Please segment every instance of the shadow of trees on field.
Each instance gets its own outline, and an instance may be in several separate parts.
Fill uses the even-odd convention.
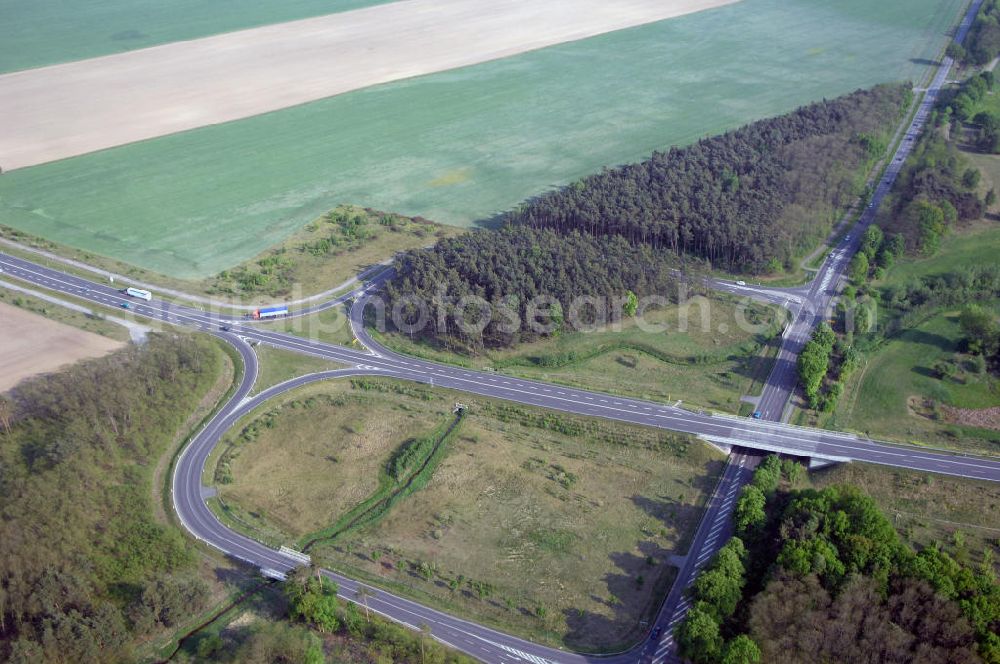
[[[646,541],[639,544],[640,555],[629,552],[613,552],[609,557],[618,571],[606,574],[601,580],[602,595],[592,593],[591,598],[611,609],[610,615],[576,609],[568,609],[563,612],[568,631],[563,641],[567,647],[585,649],[602,648],[623,649],[642,638],[648,626],[639,622],[650,619],[649,613],[656,611],[663,594],[658,586],[654,591],[651,598],[647,595],[648,585],[656,582],[656,576],[663,573],[663,561],[669,553],[653,541]],[[657,560],[655,567],[647,564],[647,555]]]
[[[934,347],[946,352],[952,352],[956,350],[954,341],[942,335],[914,328],[903,332],[899,337],[900,341],[917,344],[922,344]]]
[[[590,599],[611,610],[603,613],[573,609],[564,610],[564,616],[568,630],[563,640],[566,647],[624,649],[644,639],[675,577],[668,568],[667,562],[672,554],[685,554],[704,509],[682,501],[693,487],[705,496],[714,489],[715,479],[723,466],[722,462],[713,461],[705,464],[704,471],[688,483],[680,483],[677,495],[644,496],[637,494],[630,498],[633,504],[667,528],[677,528],[681,534],[676,546],[670,549],[664,547],[656,532],[644,535],[634,551],[610,553],[609,558],[616,570],[606,574],[590,593]]]

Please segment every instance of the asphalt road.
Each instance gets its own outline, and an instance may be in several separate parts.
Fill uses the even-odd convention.
[[[660,637],[647,645],[639,661],[654,664],[679,661],[675,651],[674,630],[684,618],[692,603],[686,592],[701,570],[733,534],[732,516],[741,488],[751,480],[754,469],[762,457],[744,450],[734,450],[718,484],[706,507],[706,513],[702,520],[689,548],[689,552],[665,601],[655,624],[660,630]]]
[[[299,561],[228,529],[214,517],[204,501],[208,494],[201,481],[206,458],[221,436],[243,415],[275,395],[313,381],[353,375],[384,375],[547,408],[694,433],[725,443],[810,456],[822,455],[1000,481],[1000,462],[875,443],[839,433],[800,428],[762,420],[695,413],[665,405],[475,371],[399,356],[379,346],[363,328],[355,327],[356,335],[374,351],[364,352],[271,331],[266,326],[236,323],[228,333],[218,330],[223,319],[201,311],[155,301],[150,303],[132,300],[132,311],[138,315],[198,329],[223,337],[238,347],[247,370],[234,397],[182,453],[173,478],[174,506],[186,529],[199,539],[223,552],[260,567],[286,572]],[[687,608],[682,594],[696,573],[727,537],[728,517],[737,491],[749,475],[748,467],[739,465],[739,454],[725,472],[659,620],[662,633],[659,641],[647,641],[629,652],[612,658],[595,658],[542,647],[380,591],[369,602],[370,607],[410,626],[429,625],[437,638],[486,662],[572,662],[595,661],[632,662],[642,658],[659,663],[672,656],[672,628]],[[257,374],[257,358],[247,343],[252,341],[345,363],[355,368],[297,378],[247,399]],[[0,267],[6,275],[115,309],[123,300],[116,289],[0,254]],[[378,284],[367,284],[350,294],[358,299],[351,309],[352,322],[358,323],[366,291]],[[353,599],[357,583],[331,573],[347,599]]]
[[[816,326],[823,320],[832,317],[832,303],[845,279],[846,270],[859,245],[865,231],[874,220],[876,211],[891,188],[936,103],[939,92],[946,79],[952,64],[951,58],[946,58],[936,74],[905,133],[896,153],[886,168],[871,198],[872,205],[865,210],[859,221],[831,251],[815,278],[810,284],[803,301],[795,310],[795,320],[787,329],[768,384],[773,387],[759,403],[758,410],[768,419],[780,419],[797,382],[796,359]],[[978,0],[972,7],[960,26],[956,39],[962,41],[982,0]]]
[[[797,382],[796,359],[817,325],[825,318],[832,318],[831,306],[844,281],[847,268],[884,197],[890,190],[935,104],[952,65],[951,59],[946,58],[936,73],[910,124],[905,130],[899,147],[884,171],[867,208],[857,223],[831,251],[813,280],[803,287],[768,293],[774,303],[787,294],[787,298],[779,303],[791,312],[792,320],[785,330],[775,364],[755,407],[762,420],[784,421],[788,412],[788,405]],[[757,459],[736,448],[730,457],[729,464],[709,504],[687,557],[656,621],[660,635],[658,640],[646,648],[644,660],[656,664],[677,661],[674,636],[675,627],[685,616],[690,604],[686,592],[696,577],[701,565],[710,560],[731,534],[731,513],[742,486],[750,481]],[[956,41],[963,42],[982,1],[977,0],[969,8],[955,34]],[[762,296],[761,289],[723,282],[712,282],[711,287],[739,294],[752,289]]]

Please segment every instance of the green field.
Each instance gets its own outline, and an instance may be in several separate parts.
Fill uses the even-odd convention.
[[[830,97],[876,83],[924,76],[964,3],[960,0],[841,0],[833,4],[805,0],[745,0],[734,5],[480,65],[371,88],[269,114],[0,175],[0,222],[50,239],[182,278],[207,277],[261,252],[339,203],[353,203],[463,226],[489,218],[525,199],[609,165],[640,159],[654,149],[678,145],[824,97]]]
[[[90,267],[142,283],[153,284],[153,291],[160,297],[173,297],[164,290],[169,289],[188,295],[208,297],[214,301],[248,305],[263,305],[282,300],[295,300],[336,289],[364,272],[373,277],[381,265],[400,252],[427,246],[439,239],[464,233],[463,229],[347,206],[341,206],[325,214],[289,235],[284,241],[241,263],[205,279],[187,280],[143,269],[128,263],[56,243],[0,224],[0,237],[16,242],[21,247],[3,246],[4,252],[91,279],[95,272],[32,252],[36,250],[84,263]]]
[[[390,0],[242,0],[238,2],[206,2],[202,0],[67,0],[0,0],[0,73],[105,55],[176,41],[193,39],[210,35],[381,4]]]
[[[913,279],[928,275],[936,275],[943,274],[974,265],[988,265],[995,262],[1000,254],[1000,225],[990,221],[981,221],[972,226],[951,233],[942,239],[940,249],[933,256],[925,258],[916,258],[910,257],[895,264],[884,279],[876,284],[879,288],[902,285]],[[1000,167],[1000,157],[993,157],[993,162]]]
[[[946,311],[935,315],[916,327],[904,331],[884,344],[848,382],[834,417],[835,426],[859,431],[876,438],[943,445],[983,452],[1000,453],[1000,433],[949,423],[933,404],[975,409],[1000,406],[1000,386],[991,375],[962,370],[953,378],[941,379],[935,373],[933,368],[937,361],[955,359],[962,334],[957,319],[957,311]],[[1000,315],[1000,305],[994,309]]]
[[[302,545],[325,533],[375,493],[396,486],[390,476],[391,460],[416,439],[440,434],[455,418],[451,408],[457,398],[468,406],[423,486],[359,527],[308,548],[314,559],[380,586],[545,642],[587,649],[618,648],[642,637],[640,622],[654,613],[675,572],[667,563],[671,554],[684,554],[721,465],[719,453],[681,435],[584,417],[569,416],[397,381],[369,378],[361,382],[337,381],[298,390],[263,408],[231,433],[209,471],[222,481],[219,494],[227,522],[266,541]]]

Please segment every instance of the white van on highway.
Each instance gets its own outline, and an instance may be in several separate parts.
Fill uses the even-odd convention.
[[[130,296],[148,301],[152,300],[152,294],[148,291],[131,287],[129,287],[124,290],[124,293]]]

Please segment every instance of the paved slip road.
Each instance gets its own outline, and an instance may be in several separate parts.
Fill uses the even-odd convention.
[[[246,369],[235,395],[183,451],[176,464],[172,486],[174,506],[185,528],[195,537],[225,553],[262,568],[285,572],[300,563],[296,559],[230,530],[218,521],[204,502],[210,491],[201,485],[206,458],[221,436],[242,416],[272,397],[310,382],[354,375],[383,375],[556,410],[691,433],[723,445],[732,445],[735,450],[713,495],[677,579],[655,623],[664,630],[659,640],[641,643],[628,652],[606,657],[587,656],[540,646],[421,605],[380,590],[367,602],[370,608],[413,628],[426,623],[438,640],[486,662],[574,662],[674,662],[672,631],[689,606],[684,593],[697,572],[730,534],[730,516],[739,488],[748,480],[761,452],[776,451],[808,457],[858,461],[1000,482],[1000,461],[872,441],[847,434],[792,426],[779,422],[795,384],[795,358],[814,326],[824,316],[843,279],[844,272],[877,205],[887,193],[928,114],[952,62],[944,60],[901,144],[875,191],[874,206],[832,251],[812,283],[798,289],[763,289],[713,281],[712,287],[790,306],[794,318],[784,334],[781,350],[760,402],[761,420],[691,412],[665,405],[460,368],[402,356],[379,346],[359,324],[365,300],[391,272],[387,271],[342,296],[294,313],[302,316],[355,300],[350,312],[355,334],[368,348],[367,352],[270,331],[264,327],[164,301],[146,303],[132,299],[132,312],[141,317],[205,331],[227,340],[239,350]],[[7,276],[116,310],[124,298],[116,289],[0,252],[0,268]],[[249,398],[257,373],[257,361],[250,342],[329,359],[352,367],[292,379]],[[340,584],[342,595],[353,602],[358,583],[331,572],[324,572]],[[962,40],[982,0],[974,2],[956,34]]]

